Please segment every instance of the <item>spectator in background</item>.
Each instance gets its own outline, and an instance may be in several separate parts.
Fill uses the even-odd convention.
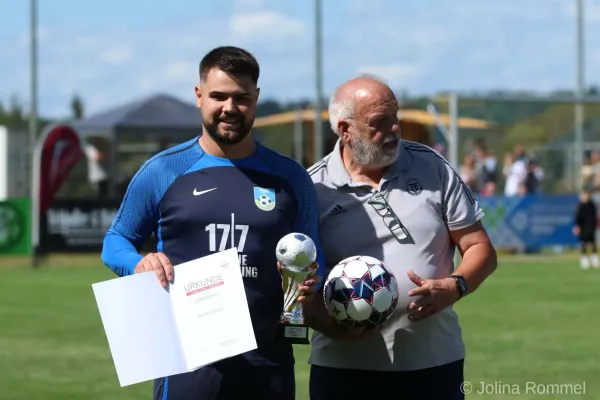
[[[477,172],[480,189],[481,194],[485,196],[492,196],[496,194],[496,189],[498,178],[498,161],[496,157],[488,152],[485,143],[482,139],[478,139],[474,145],[474,152],[476,163]]]
[[[591,198],[589,190],[584,190],[580,196],[580,200],[575,213],[575,218],[573,230],[574,235],[578,236],[581,248],[580,267],[587,270],[591,264],[594,268],[598,268],[600,264],[598,258],[596,242],[595,236],[597,224],[597,209],[594,202]],[[588,247],[591,247],[591,255],[588,257]]]
[[[524,162],[527,163],[528,159],[528,158],[527,154],[523,145],[519,143],[516,143],[513,149],[513,153],[515,161],[519,161],[519,160]]]
[[[587,153],[584,155],[584,159],[581,171],[581,174],[583,186],[584,189],[594,191],[594,180],[595,176],[594,169],[592,163],[591,157],[591,153]]]
[[[459,172],[461,178],[465,184],[474,194],[478,194],[479,192],[478,178],[475,159],[475,156],[471,154],[465,154],[463,163],[460,167]]]
[[[600,151],[592,151],[590,155],[591,180],[592,192],[597,192],[600,188]]]
[[[516,156],[512,153],[506,153],[505,158],[503,172],[506,178],[504,194],[507,196],[516,196],[522,194],[522,184],[524,183],[527,173],[527,166],[524,161],[520,159],[516,159]]]
[[[84,150],[87,158],[88,174],[88,181],[92,187],[97,198],[107,198],[109,180],[108,175],[102,163],[104,159],[104,154],[98,149],[99,145],[98,141],[91,139],[85,146]]]
[[[542,167],[535,158],[532,158],[533,168],[533,173],[535,176],[537,180],[538,184],[538,191],[541,190],[541,184],[544,180],[545,174],[544,176],[544,171]]]
[[[529,159],[527,163],[527,171],[524,180],[522,184],[522,194],[525,195],[534,194],[538,193],[541,180],[540,172],[541,170],[538,165],[534,159]]]

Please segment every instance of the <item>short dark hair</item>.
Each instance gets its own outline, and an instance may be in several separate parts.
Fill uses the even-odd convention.
[[[219,69],[235,77],[249,77],[256,85],[260,74],[260,67],[255,57],[250,53],[244,49],[232,46],[221,46],[212,50],[204,56],[199,65],[199,72],[201,79],[205,79],[208,72],[215,68]]]

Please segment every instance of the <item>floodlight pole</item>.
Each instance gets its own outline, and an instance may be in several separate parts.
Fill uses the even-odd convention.
[[[322,114],[322,105],[323,81],[322,77],[323,73],[322,38],[322,4],[321,0],[314,0],[315,16],[315,30],[314,34],[315,46],[315,92],[314,110],[315,114],[314,119],[313,162],[314,164],[324,157],[324,142]]]
[[[38,76],[37,55],[37,0],[30,0],[30,105],[29,116],[28,149],[28,160],[34,160],[31,164],[30,179],[31,184],[29,192],[32,209],[32,218],[34,230],[31,233],[32,246],[31,250],[32,262],[33,267],[37,267],[39,262],[38,252],[39,218],[39,161],[36,156],[35,151],[38,128],[38,112],[37,107],[38,93],[37,74]]]
[[[38,117],[37,112],[37,61],[37,0],[30,0],[30,99],[28,148],[30,152],[32,151],[37,133],[37,121]]]
[[[448,160],[453,168],[457,171],[459,170],[460,162],[459,142],[458,119],[459,115],[458,106],[458,94],[454,92],[450,94],[448,101],[449,115],[448,144]],[[459,251],[455,248],[454,261],[454,265],[456,266],[460,264],[461,256]]]
[[[583,165],[583,161],[584,123],[584,105],[582,101],[585,95],[584,70],[584,7],[583,0],[576,0],[577,8],[577,76],[576,99],[574,114],[575,124],[575,167],[577,191],[581,191],[583,187],[583,180],[580,172]]]
[[[448,100],[449,104],[449,115],[450,121],[448,133],[448,156],[450,164],[455,168],[458,169],[460,164],[459,157],[459,143],[458,120],[458,95],[455,93],[451,93]]]

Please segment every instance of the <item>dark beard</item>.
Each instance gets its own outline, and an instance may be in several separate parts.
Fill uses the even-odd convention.
[[[253,120],[249,124],[245,123],[242,123],[240,128],[230,136],[224,136],[219,133],[218,128],[218,122],[207,123],[203,121],[203,125],[210,137],[216,142],[223,145],[234,145],[240,142],[246,138],[250,132],[253,124]]]

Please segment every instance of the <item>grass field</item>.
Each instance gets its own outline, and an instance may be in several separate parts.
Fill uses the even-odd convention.
[[[600,314],[599,310],[600,270],[580,271],[575,259],[549,257],[503,259],[498,271],[476,294],[461,301],[457,306],[468,351],[466,366],[466,380],[472,383],[474,392],[485,382],[489,393],[467,398],[505,399],[513,398],[528,399],[600,399]],[[19,259],[0,259],[0,399],[22,400],[26,399],[67,400],[85,399],[130,400],[151,398],[151,383],[124,388],[119,387],[104,333],[91,290],[91,283],[112,278],[112,274],[96,258],[71,256],[51,259],[46,267],[34,271]],[[526,394],[527,381],[539,384],[585,384],[585,395],[564,393],[557,395]],[[296,351],[298,400],[307,399],[308,372],[306,347],[298,347]]]

